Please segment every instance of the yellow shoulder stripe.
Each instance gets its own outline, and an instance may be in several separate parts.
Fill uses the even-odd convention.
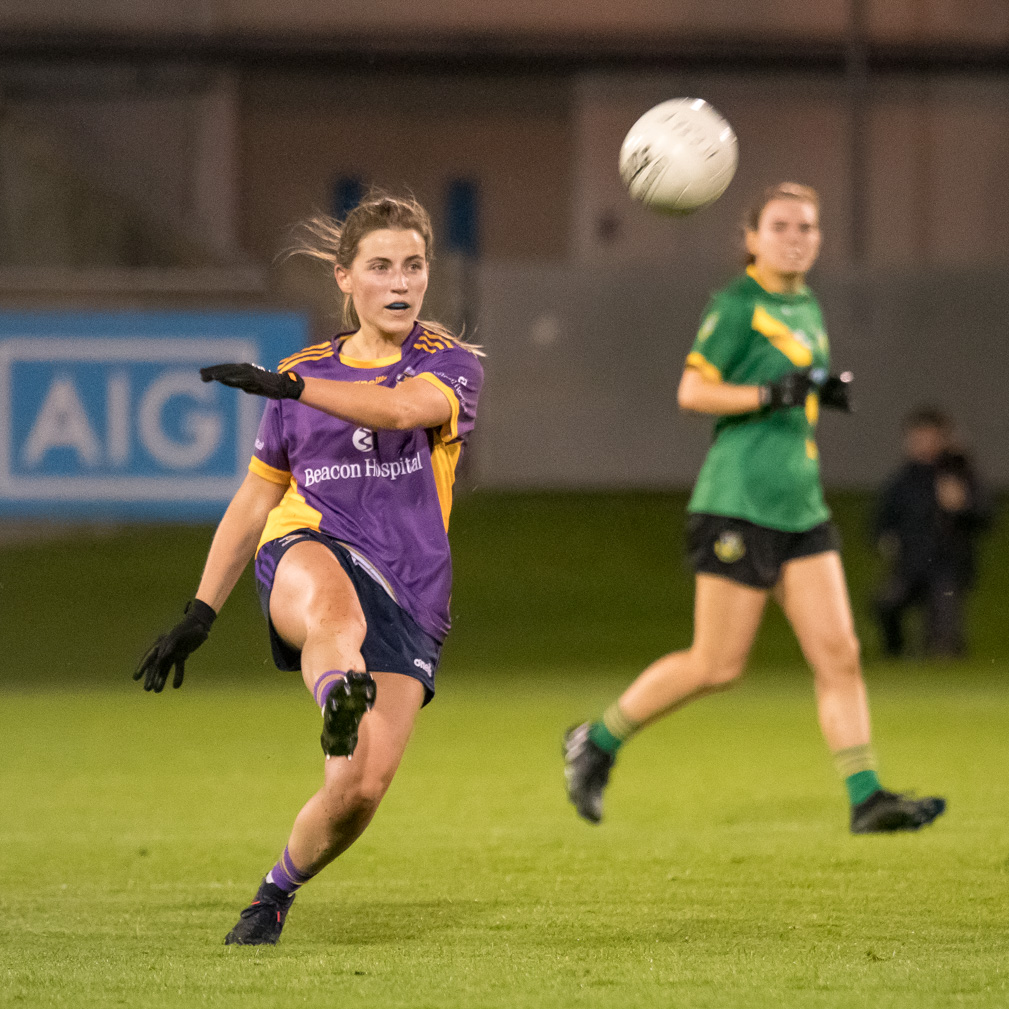
[[[431,338],[421,337],[415,341],[414,347],[433,354],[440,350],[444,350],[448,349],[448,345],[439,340]]]
[[[429,372],[420,372],[416,377],[425,380],[441,391],[448,400],[451,410],[450,419],[440,428],[440,436],[446,442],[451,442],[458,438],[458,421],[460,404],[453,389],[436,376]]]
[[[700,352],[693,351],[686,357],[686,367],[698,370],[707,381],[718,382],[722,380],[722,375],[720,370],[703,356]]]
[[[251,472],[270,482],[282,485],[287,485],[291,479],[291,473],[288,471],[277,469],[265,463],[257,457],[253,456],[250,461],[248,469]]]
[[[333,355],[332,343],[328,341],[325,343],[311,346],[303,349],[281,361],[278,370],[288,370],[296,364],[309,360],[319,360]]]
[[[443,349],[447,349],[450,343],[445,337],[424,328],[418,337],[418,341],[423,340],[428,342]]]
[[[797,339],[791,329],[784,323],[770,315],[762,306],[757,305],[752,318],[751,325],[754,330],[767,338],[773,346],[783,354],[797,367],[809,367],[813,360],[812,351]]]

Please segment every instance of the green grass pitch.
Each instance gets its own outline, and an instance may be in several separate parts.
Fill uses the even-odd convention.
[[[620,757],[600,828],[579,822],[563,795],[558,737],[567,724],[597,712],[646,661],[689,638],[690,579],[679,559],[683,499],[665,495],[473,496],[461,502],[453,528],[457,556],[456,631],[445,656],[436,702],[423,712],[400,773],[371,828],[358,844],[301,892],[277,949],[226,949],[222,938],[283,845],[294,813],[319,781],[318,714],[297,679],[272,670],[251,585],[241,583],[206,647],[191,660],[183,689],[153,698],[128,679],[151,635],[171,621],[192,591],[209,538],[208,529],[130,530],[0,551],[0,1006],[325,1006],[486,1009],[501,1007],[1001,1007],[1009,1004],[1009,778],[1006,774],[1009,651],[1004,632],[1006,530],[995,530],[973,615],[974,659],[963,663],[880,664],[863,606],[874,568],[861,540],[865,509],[857,498],[836,501],[859,620],[884,780],[894,786],[933,790],[950,798],[948,815],[915,836],[851,837],[843,795],[817,731],[808,674],[777,613],[769,613],[750,675],[737,690],[693,704],[642,735]]]

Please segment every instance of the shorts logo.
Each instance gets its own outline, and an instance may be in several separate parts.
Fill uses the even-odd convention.
[[[414,666],[421,669],[429,675],[432,675],[433,669],[432,664],[424,661],[418,658],[414,659]]]
[[[719,561],[726,564],[732,564],[742,559],[746,553],[746,547],[742,536],[738,531],[726,530],[720,534],[713,547],[714,552]]]
[[[355,447],[361,452],[367,452],[374,451],[375,445],[375,431],[361,427],[355,430],[352,440]]]
[[[282,547],[298,542],[302,540],[312,538],[302,533],[292,533],[284,536],[277,541],[278,545]]]

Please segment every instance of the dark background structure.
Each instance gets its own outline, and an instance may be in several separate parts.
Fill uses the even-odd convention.
[[[937,402],[951,411],[994,482],[1009,482],[1008,429],[999,376],[1009,371],[1004,287],[1009,254],[1009,12],[998,0],[941,0],[726,3],[512,4],[478,2],[241,4],[197,0],[184,4],[94,2],[9,4],[0,12],[0,297],[10,307],[284,307],[308,311],[320,339],[335,328],[333,289],[321,271],[274,263],[292,224],[315,209],[338,210],[370,183],[411,191],[433,210],[442,243],[427,312],[468,330],[489,351],[484,421],[469,473],[473,482],[494,487],[683,487],[689,483],[708,438],[707,425],[677,417],[671,403],[679,367],[705,299],[738,266],[738,224],[743,208],[762,186],[788,177],[816,186],[823,195],[824,252],[813,280],[825,303],[836,362],[857,372],[859,414],[823,426],[825,473],[831,486],[871,488],[895,460],[899,417],[919,401]],[[664,220],[630,202],[616,173],[616,153],[625,129],[652,103],[678,95],[706,97],[732,122],[741,143],[738,176],[718,203],[687,220]]]

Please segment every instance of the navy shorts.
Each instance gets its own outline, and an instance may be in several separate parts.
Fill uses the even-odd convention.
[[[703,513],[693,513],[688,516],[687,530],[688,554],[694,572],[715,575],[755,588],[769,590],[777,584],[783,565],[792,560],[839,550],[841,542],[836,527],[829,521],[802,532],[787,532],[755,524],[741,519]]]
[[[383,585],[372,576],[342,543],[318,531],[302,529],[263,544],[256,557],[255,567],[256,586],[262,610],[267,620],[273,657],[277,668],[286,671],[301,670],[301,652],[284,641],[276,631],[268,612],[277,564],[289,548],[305,539],[319,542],[328,548],[338,560],[353,584],[366,621],[367,629],[361,652],[368,671],[400,673],[419,680],[425,688],[425,705],[433,698],[435,691],[435,673],[440,659],[441,643],[425,631],[392,597]]]

